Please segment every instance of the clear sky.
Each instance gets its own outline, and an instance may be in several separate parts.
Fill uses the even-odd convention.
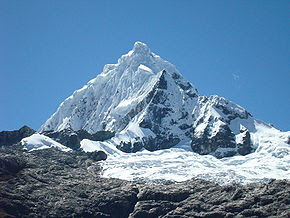
[[[290,27],[289,19],[290,7],[288,0],[227,0],[207,0],[129,1],[94,0],[30,1],[1,0],[0,5],[0,131],[17,129],[26,124],[37,130],[56,110],[60,103],[75,90],[80,88],[102,71],[103,65],[109,63],[115,63],[120,55],[128,52],[136,41],[143,41],[158,55],[174,64],[184,77],[194,84],[201,95],[217,94],[237,103],[245,108],[255,117],[283,130],[290,130],[290,55],[289,51]]]

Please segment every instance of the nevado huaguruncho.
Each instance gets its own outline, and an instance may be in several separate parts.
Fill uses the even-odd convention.
[[[175,66],[153,53],[143,42],[136,42],[131,51],[120,57],[116,64],[107,64],[101,73],[62,102],[55,112],[41,127],[37,132],[27,126],[15,131],[0,131],[0,214],[9,217],[201,217],[287,217],[289,205],[290,180],[290,132],[283,132],[255,118],[244,108],[220,96],[202,96],[192,84],[184,78]]]
[[[248,182],[270,178],[288,178],[289,160],[289,132],[283,132],[253,117],[249,112],[239,105],[219,96],[204,96],[200,95],[194,85],[185,79],[175,66],[152,52],[147,45],[141,42],[136,42],[132,50],[119,58],[116,64],[106,64],[102,72],[62,102],[54,114],[43,124],[38,132],[21,140],[21,144],[28,150],[33,150],[54,147],[64,151],[77,150],[88,152],[99,151],[105,152],[108,158],[104,166],[104,176],[133,180],[142,178],[165,179],[181,181],[194,177],[204,177],[210,179],[231,181],[235,180]],[[166,164],[166,171],[163,165],[160,160]],[[132,161],[136,167],[131,168]],[[119,167],[120,171],[113,171]]]

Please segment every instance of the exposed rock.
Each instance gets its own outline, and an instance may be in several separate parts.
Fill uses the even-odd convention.
[[[152,151],[169,148],[179,143],[183,137],[191,137],[184,134],[186,136],[180,136],[180,133],[174,134],[171,130],[174,126],[169,124],[170,122],[185,128],[190,128],[188,117],[189,113],[185,111],[179,111],[173,103],[172,90],[167,90],[169,84],[173,83],[181,87],[183,83],[177,81],[173,81],[169,73],[163,70],[158,80],[155,85],[144,100],[137,105],[136,109],[132,109],[129,114],[125,117],[124,123],[128,124],[134,117],[142,114],[146,109],[146,112],[140,121],[138,125],[142,128],[146,128],[151,130],[155,135],[155,137],[150,136],[146,136],[142,138],[134,138],[130,141],[123,141],[116,147],[120,150],[126,152],[134,152],[138,151],[143,148]],[[187,88],[183,86],[184,89],[189,90],[193,92],[194,88],[190,83],[187,83]],[[180,115],[178,118],[176,115],[177,111]],[[179,88],[174,92],[178,93]],[[177,106],[182,108],[182,104]]]
[[[237,146],[234,142],[234,136],[231,132],[227,125],[221,127],[219,132],[218,132],[212,137],[209,136],[207,132],[208,132],[207,128],[206,130],[202,136],[203,137],[193,137],[192,142],[192,150],[200,154],[208,154],[215,151],[219,148],[234,148]],[[226,156],[233,156],[233,154],[224,154],[223,157]]]
[[[180,139],[177,137],[179,136],[169,135],[166,137],[162,136],[158,136],[155,138],[148,138],[144,139],[144,146],[147,150],[152,151],[154,151],[162,149],[166,149],[172,147],[180,142]]]
[[[1,166],[6,172],[10,172],[9,178],[1,173],[0,186],[0,216],[13,217],[143,217],[261,217],[289,217],[290,193],[290,181],[272,181],[267,184],[254,184],[245,186],[233,185],[222,186],[202,180],[193,180],[182,183],[150,184],[132,182],[115,179],[100,178],[101,166],[85,153],[81,152],[63,152],[53,149],[38,150],[29,153],[22,151],[20,146],[0,147]],[[5,163],[15,162],[17,165],[3,164],[3,159]]]
[[[127,153],[135,152],[139,151],[144,147],[144,143],[138,140],[141,140],[139,139],[135,140],[135,138],[133,142],[129,141],[131,142],[126,142],[120,141],[122,142],[118,145],[116,147],[120,150]]]
[[[252,146],[250,145],[252,145],[250,137],[250,135],[249,131],[246,130],[244,133],[245,134],[242,139],[242,142],[237,144],[238,145],[238,149],[237,152],[242,155],[246,155],[252,152],[253,150]]]
[[[232,122],[242,122],[239,120],[247,120],[252,119],[251,114],[241,107],[221,97],[215,96],[206,97],[201,95],[198,100],[198,104],[194,107],[193,114],[194,118],[193,131],[191,146],[194,152],[201,154],[211,154],[219,158],[228,157],[238,154],[242,155],[246,155],[254,151],[251,140],[250,131],[246,127],[239,123],[239,130],[234,131],[231,126]]]
[[[103,151],[93,151],[95,152],[90,152],[86,153],[88,157],[94,161],[99,161],[108,159],[107,158],[107,154]]]
[[[115,134],[114,132],[106,131],[99,131],[93,134],[91,134],[84,130],[74,131],[71,129],[64,129],[64,130],[57,132],[59,131],[46,131],[41,133],[68,147],[74,150],[79,150],[81,140],[86,139],[88,139],[96,141],[103,141],[112,138]]]
[[[4,131],[0,132],[0,146],[7,146],[15,144],[19,142],[24,138],[30,136],[35,133],[35,130],[34,130],[27,126],[24,126],[19,129],[20,130],[8,131]]]
[[[159,80],[157,84],[157,88],[162,89],[167,89],[167,82],[165,78],[166,71],[164,70],[163,69],[162,75],[161,75]]]

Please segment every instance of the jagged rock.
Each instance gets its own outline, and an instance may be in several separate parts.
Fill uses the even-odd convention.
[[[232,123],[239,119],[239,122],[247,121],[253,119],[251,115],[246,110],[235,104],[221,97],[215,96],[205,97],[203,96],[198,98],[198,102],[193,111],[194,116],[193,133],[191,145],[194,152],[201,154],[212,154],[218,158],[229,157],[237,154],[246,155],[254,151],[251,140],[250,132],[248,128],[239,123],[239,130],[234,130],[233,127],[237,128],[238,124],[232,125]]]
[[[84,130],[81,130],[75,131],[71,129],[65,129],[61,131],[46,131],[41,133],[64,145],[74,150],[79,150],[81,140],[86,139],[88,139],[96,141],[103,141],[112,138],[115,134],[114,132],[106,131],[99,131],[93,134],[91,134]]]
[[[211,182],[200,180],[192,180],[181,183],[168,183],[150,184],[112,179],[101,178],[101,166],[91,159],[89,155],[83,152],[62,152],[55,149],[38,150],[30,152],[24,152],[20,146],[1,146],[0,150],[1,158],[9,156],[9,160],[17,160],[17,163],[26,163],[18,165],[17,170],[13,167],[9,177],[0,175],[0,214],[9,217],[121,217],[223,217],[289,217],[289,206],[290,184],[288,180],[278,181],[273,180],[266,184],[253,184],[244,186],[234,185],[220,186]]]
[[[20,130],[8,131],[4,131],[0,132],[0,146],[7,146],[15,144],[19,142],[24,138],[30,136],[35,133],[35,130],[34,130],[27,126],[24,126],[19,129]]]
[[[162,135],[157,135],[157,137],[145,137],[141,139],[139,138],[135,138],[131,141],[127,142],[120,141],[122,142],[116,146],[118,149],[124,152],[128,153],[140,151],[143,147],[149,151],[155,151],[157,150],[170,148],[176,145],[180,142],[180,140],[177,136],[171,135],[167,136],[167,138]]]
[[[130,142],[132,141],[126,142],[121,141],[121,143],[116,146],[118,149],[124,152],[128,153],[140,151],[144,146],[144,144],[142,142],[138,141]]]
[[[212,137],[211,137],[207,134],[208,130],[205,130],[204,135],[201,136],[203,137],[193,137],[192,142],[192,150],[200,154],[208,154],[212,152],[214,152],[219,148],[234,148],[237,146],[234,142],[234,136],[231,132],[228,126],[224,126],[222,127],[221,127],[220,131],[216,133],[217,134]],[[233,156],[237,152],[233,151],[235,153],[229,153],[231,151],[227,151],[229,152],[224,154],[223,153],[223,157],[228,156]]]
[[[155,138],[149,138],[146,140],[145,138],[144,142],[143,147],[150,151],[153,151],[162,149],[166,149],[172,147],[180,142],[180,138],[179,140],[178,136],[170,135],[166,137],[162,136],[158,136]]]
[[[242,155],[246,155],[250,153],[254,150],[252,147],[251,138],[250,140],[250,135],[249,131],[246,130],[244,133],[245,134],[242,139],[242,142],[237,144],[238,148],[237,152]]]

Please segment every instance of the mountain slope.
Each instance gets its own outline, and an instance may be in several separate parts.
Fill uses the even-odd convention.
[[[57,130],[58,131],[68,128],[75,130],[84,129],[90,133],[94,133],[100,130],[120,131],[125,128],[127,122],[125,118],[127,114],[141,102],[152,90],[157,82],[161,79],[163,70],[178,78],[175,82],[181,87],[187,87],[187,95],[196,95],[197,93],[193,86],[183,79],[173,65],[163,60],[158,56],[150,52],[149,48],[143,43],[137,42],[134,46],[133,50],[119,59],[117,64],[111,64],[105,65],[103,72],[82,88],[76,91],[62,103],[55,114],[41,127],[41,131]]]
[[[193,126],[193,139],[191,143],[191,146],[194,151],[201,154],[208,154],[212,153],[217,156],[231,156],[237,153],[244,155],[249,154],[253,149],[251,139],[251,133],[255,134],[256,131],[255,126],[255,119],[243,108],[236,104],[218,96],[212,96],[208,97],[202,96],[198,98],[198,102],[193,110],[194,121]]]
[[[119,59],[117,64],[106,65],[103,72],[81,89],[75,92],[61,104],[56,113],[52,115],[41,128],[41,132],[54,131],[61,131],[65,129],[71,129],[75,131],[82,129],[90,133],[95,133],[103,130],[116,132],[118,133],[125,129],[134,134],[132,139],[124,141],[119,145],[120,149],[128,152],[139,150],[143,146],[150,150],[154,150],[165,147],[170,147],[178,143],[182,137],[189,137],[189,133],[185,134],[183,131],[179,131],[178,126],[189,126],[192,122],[189,111],[195,104],[198,95],[196,89],[190,83],[183,79],[180,74],[174,66],[153,53],[149,49],[144,43],[137,42],[134,46],[133,50]],[[139,131],[144,132],[143,136],[148,136],[148,131],[152,137],[146,137],[140,138],[140,134],[136,134],[136,126],[138,126]],[[132,144],[132,140],[138,141],[138,143]]]
[[[174,183],[170,182],[152,185],[140,182],[133,182],[116,179],[102,178],[102,166],[88,155],[83,152],[62,152],[55,149],[48,149],[26,152],[16,146],[0,147],[0,185],[0,211],[1,217],[124,217],[242,217],[285,217],[289,216],[289,203],[290,181],[271,181],[265,184],[252,184],[244,186],[234,184],[221,186],[211,182],[195,179],[180,183]],[[146,178],[152,179],[157,177],[154,175]],[[130,170],[135,168],[132,162]],[[114,170],[120,172],[120,167]],[[191,152],[192,156],[198,154]],[[188,171],[184,169],[179,171]]]
[[[84,130],[91,134],[95,134],[101,131],[106,131],[115,133],[114,137],[104,142],[99,142],[99,145],[108,143],[126,152],[135,152],[144,148],[151,151],[167,148],[180,144],[186,145],[199,154],[211,154],[217,157],[232,156],[238,154],[245,155],[254,151],[258,145],[257,139],[262,135],[257,133],[256,123],[261,123],[254,118],[242,107],[221,97],[215,96],[199,96],[194,86],[183,78],[174,65],[164,60],[152,52],[144,43],[136,42],[133,49],[119,59],[117,64],[105,65],[103,72],[82,88],[76,91],[60,105],[56,112],[45,122],[40,131],[45,134],[53,132]],[[274,130],[270,125],[262,124],[269,131]],[[86,150],[86,145],[82,144],[82,148]]]
[[[0,134],[0,146],[7,146],[15,144],[21,141],[23,138],[28,137],[34,134],[35,132],[36,131],[27,126],[24,126],[19,129],[20,130],[8,131],[1,131]]]

